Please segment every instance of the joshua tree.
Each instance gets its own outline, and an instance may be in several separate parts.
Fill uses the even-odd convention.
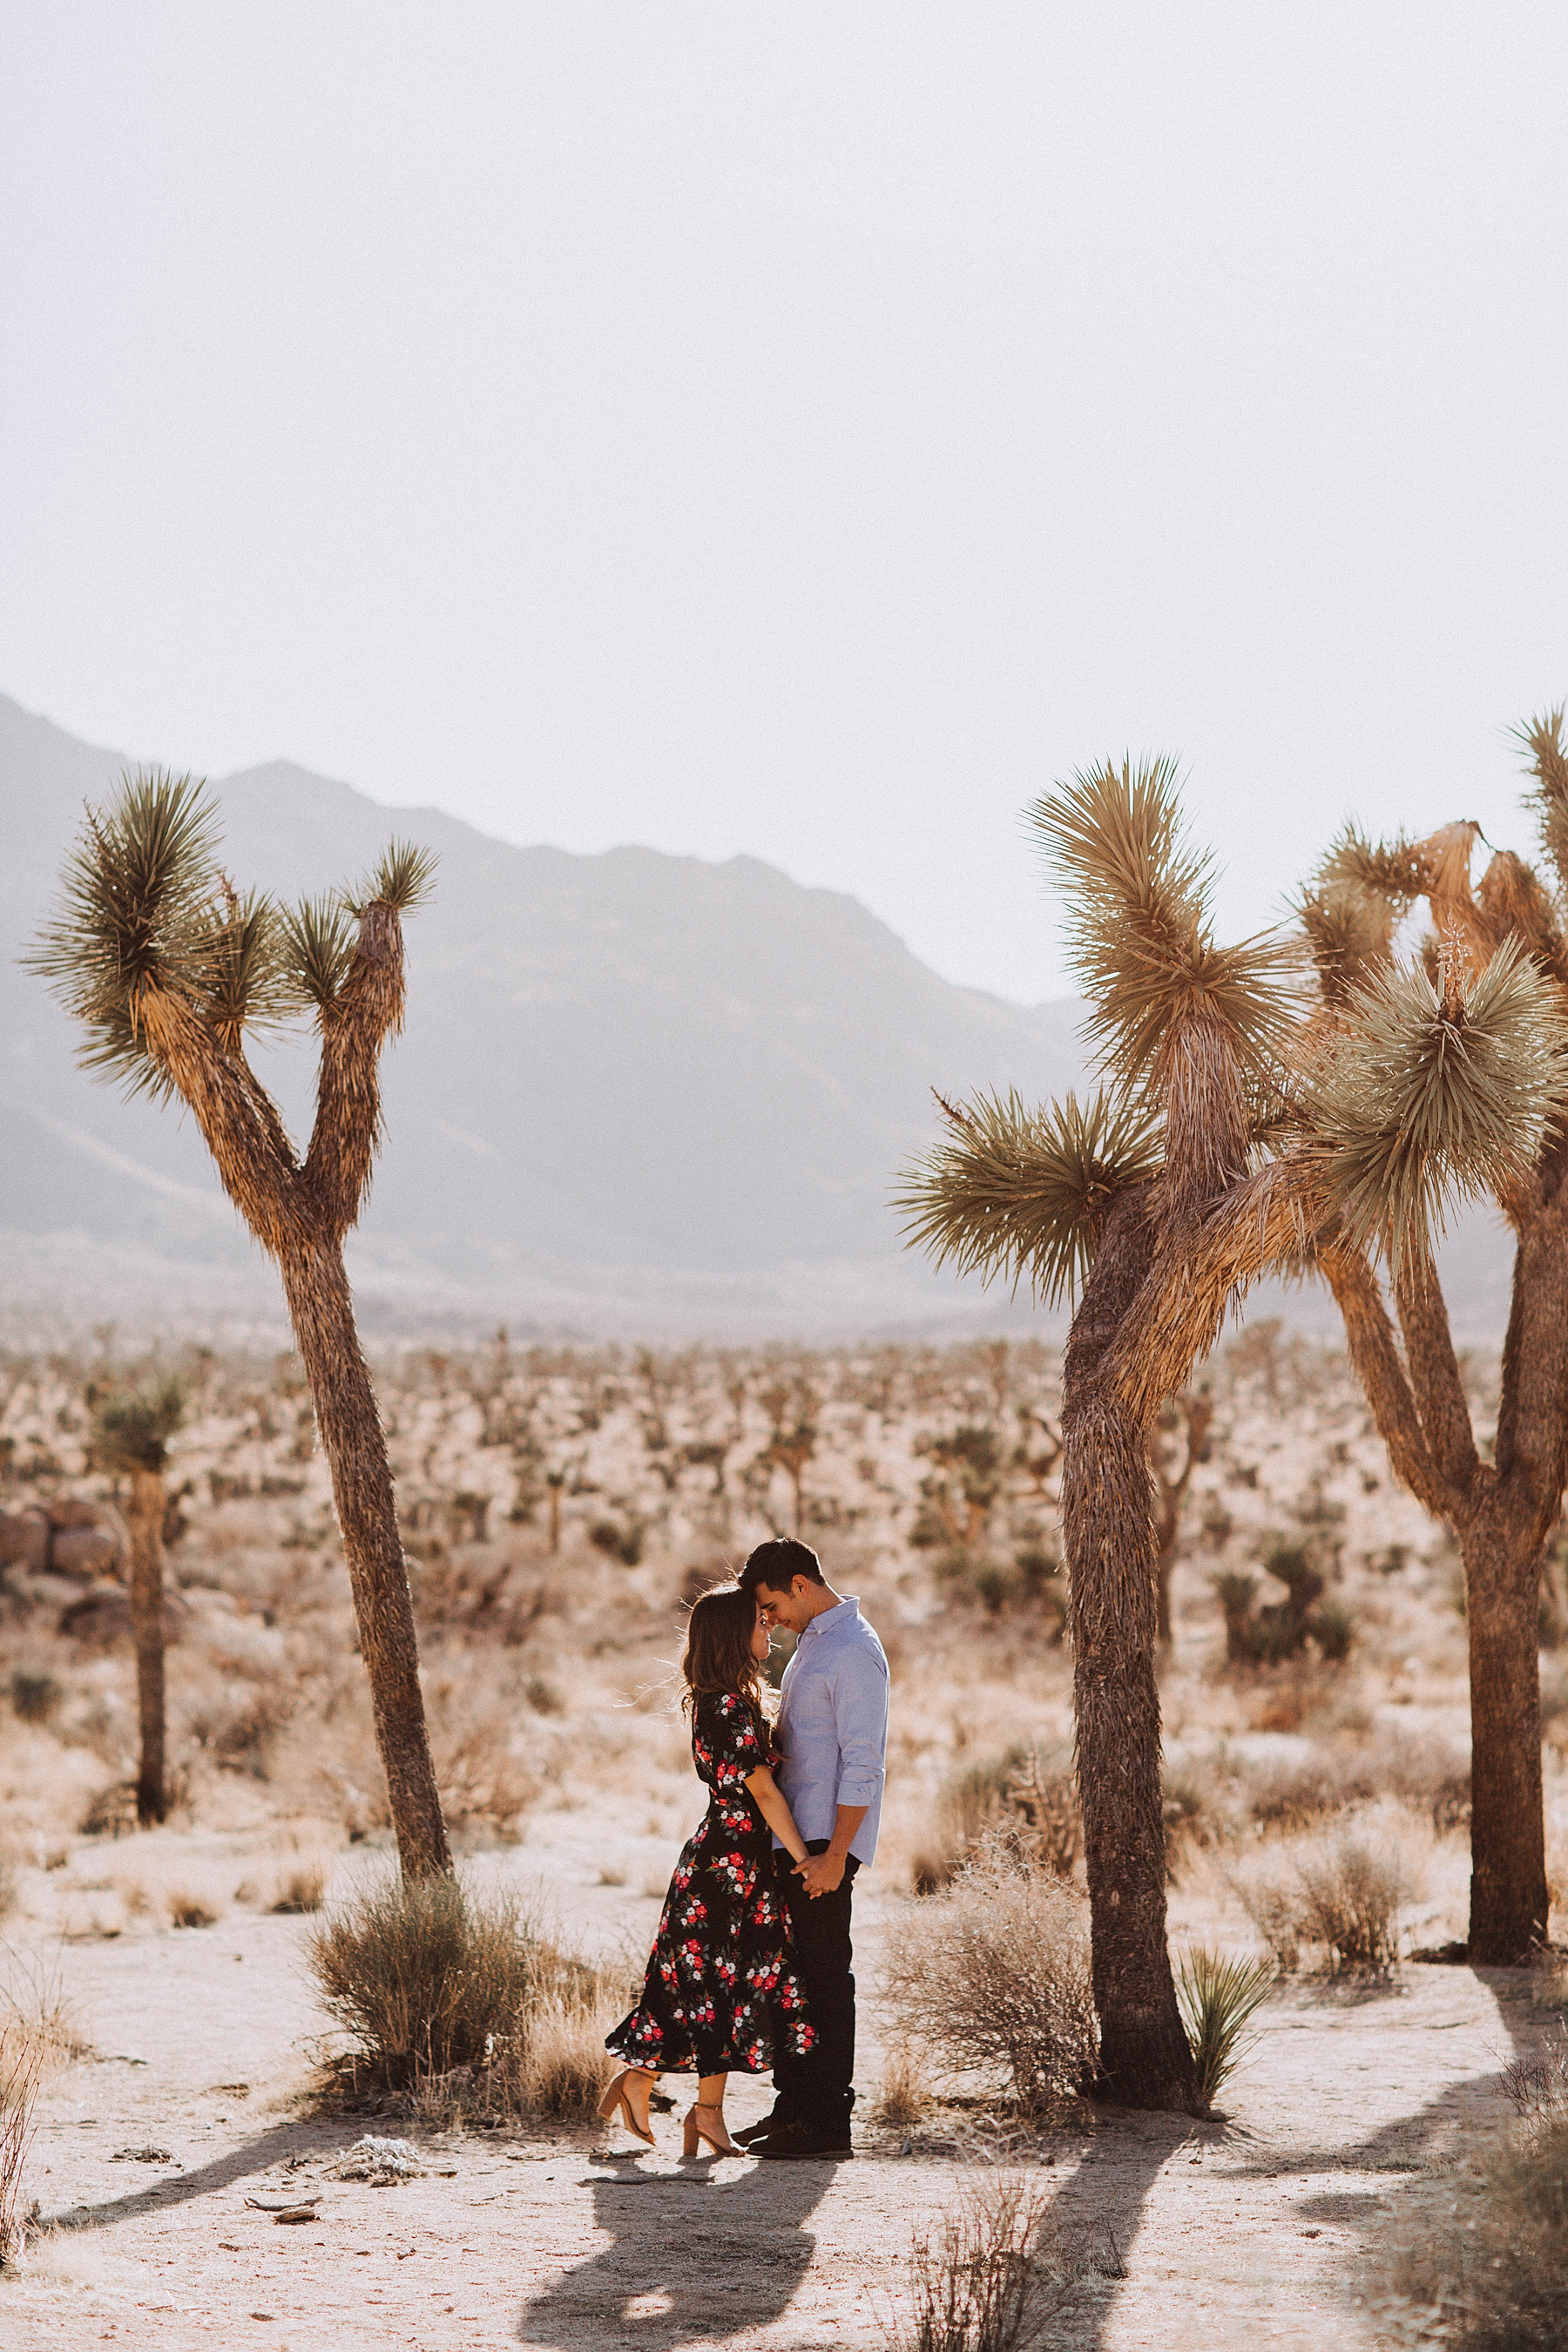
[[[1212,1397],[1202,1390],[1168,1401],[1161,1409],[1157,1434],[1151,1447],[1151,1464],[1157,1488],[1156,1531],[1156,1565],[1157,1640],[1162,1649],[1169,1650],[1173,1640],[1170,1593],[1182,1509],[1192,1473],[1203,1453],[1215,1410]],[[1179,1463],[1173,1448],[1179,1437]]]
[[[216,866],[217,812],[192,782],[155,775],[128,779],[113,809],[89,813],[65,869],[63,898],[32,960],[86,1031],[85,1066],[162,1101],[178,1095],[195,1114],[229,1196],[278,1265],[331,1476],[402,1868],[411,1877],[450,1870],[450,1855],[428,1748],[409,1585],[382,1423],[357,1335],[342,1247],[367,1192],[380,1127],[378,1056],[400,1025],[405,1003],[401,917],[426,894],[434,865],[429,854],[395,843],[361,892],[283,910],[255,892],[240,898]],[[317,1114],[302,1160],[245,1056],[244,1034],[313,1009],[320,1042]]]
[[[1534,1836],[1498,1819],[1487,1762],[1477,1753],[1477,1846],[1495,1833],[1512,1896],[1500,1907],[1479,1862],[1472,1904],[1477,1958],[1516,1959],[1543,1922],[1533,1584],[1524,1612],[1503,1570],[1505,1526],[1533,1565],[1562,1496],[1568,1406],[1568,1193],[1558,1206],[1555,1173],[1568,1153],[1554,1120],[1568,1094],[1557,923],[1545,893],[1516,859],[1495,860],[1475,906],[1468,896],[1469,827],[1384,853],[1349,838],[1303,908],[1320,985],[1289,992],[1290,947],[1274,940],[1217,949],[1207,920],[1207,866],[1182,848],[1172,767],[1100,769],[1037,804],[1031,819],[1068,898],[1073,953],[1110,1093],[1033,1112],[1014,1095],[942,1106],[949,1139],[910,1171],[902,1196],[912,1240],[962,1269],[1027,1278],[1047,1302],[1079,1290],[1065,1367],[1063,1515],[1070,1581],[1078,1738],[1103,2074],[1110,2095],[1137,2105],[1187,2105],[1194,2094],[1165,1950],[1155,1650],[1157,1539],[1148,1442],[1157,1414],[1217,1338],[1229,1302],[1268,1269],[1317,1270],[1331,1281],[1396,1469],[1434,1507],[1479,1528],[1472,1654],[1523,1720],[1499,1773],[1534,1811]],[[1494,1188],[1524,1235],[1496,1466],[1478,1465],[1431,1262],[1431,1233],[1447,1198]],[[1392,911],[1425,892],[1437,919],[1436,976],[1392,961]],[[1568,856],[1568,757],[1537,750],[1543,800]],[[1389,1264],[1411,1363],[1407,1378],[1370,1260],[1375,1251]]]
[[[131,1391],[100,1393],[92,1398],[92,1453],[100,1467],[129,1478],[131,1493],[127,1513],[131,1556],[129,1597],[137,1675],[140,1740],[137,1814],[142,1827],[163,1822],[167,1812],[165,1777],[165,1646],[163,1538],[168,1443],[184,1414],[186,1398],[183,1382],[172,1377]]]

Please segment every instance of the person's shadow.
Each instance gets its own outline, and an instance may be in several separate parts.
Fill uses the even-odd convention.
[[[644,2172],[630,2159],[607,2169],[594,2185],[595,2221],[614,2242],[567,2272],[526,2305],[517,2331],[521,2343],[557,2347],[617,2329],[619,2343],[661,2352],[695,2341],[708,2342],[773,2323],[788,2307],[812,2262],[816,2239],[803,2227],[835,2177],[833,2161],[753,2165],[737,2178],[717,2179],[707,2166],[673,2174]]]

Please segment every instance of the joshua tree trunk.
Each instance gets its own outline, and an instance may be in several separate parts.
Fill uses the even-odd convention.
[[[1479,1460],[1440,1288],[1429,1256],[1394,1284],[1405,1356],[1403,1363],[1377,1286],[1363,1260],[1342,1252],[1325,1253],[1323,1263],[1344,1318],[1350,1350],[1397,1475],[1455,1531],[1464,1561],[1470,1666],[1472,1862],[1469,1958],[1482,1966],[1525,1963],[1547,1932],[1539,1667],[1540,1587],[1543,1548],[1561,1507],[1564,1473],[1563,1381],[1568,1363],[1568,1221],[1562,1193],[1525,1223],[1518,1251],[1493,1462]]]
[[[1506,1965],[1522,1963],[1547,1938],[1548,1893],[1545,1869],[1539,1650],[1540,1550],[1529,1528],[1511,1557],[1493,1513],[1486,1511],[1462,1536],[1467,1595],[1471,1714],[1471,1876],[1469,1955],[1476,1962]]]
[[[405,1874],[416,1877],[451,1870],[451,1858],[434,1775],[418,1675],[417,1647],[410,1587],[396,1516],[394,1487],[378,1407],[358,1339],[340,1242],[321,1240],[311,1245],[289,1247],[279,1263],[331,1473],[399,1856]]]
[[[165,1784],[165,1685],[163,1535],[164,1498],[163,1479],[157,1472],[137,1468],[131,1473],[131,1499],[127,1516],[131,1544],[129,1598],[137,1675],[140,1745],[136,1815],[143,1828],[163,1822],[167,1810]]]
[[[1156,1236],[1148,1186],[1127,1192],[1112,1209],[1074,1322],[1065,1361],[1063,1520],[1069,1572],[1079,1773],[1091,1916],[1094,1997],[1100,2027],[1100,2086],[1105,2096],[1129,2107],[1199,2109],[1193,2060],[1178,2011],[1166,1943],[1165,1865],[1158,1693],[1154,1672],[1155,1608],[1153,1492],[1146,1429],[1121,1398],[1114,1377],[1116,1349],[1152,1263]]]
[[[316,1123],[304,1163],[297,1163],[276,1108],[238,1051],[222,1052],[207,1029],[173,992],[149,992],[140,1013],[152,1050],[195,1112],[226,1190],[278,1262],[331,1475],[401,1867],[415,1877],[452,1869],[418,1681],[416,1630],[383,1427],[357,1336],[342,1247],[368,1185],[379,1124],[378,1056],[385,1037],[402,1024],[404,953],[397,913],[385,900],[374,899],[361,910],[358,944],[342,983],[320,1010],[321,1048]]]

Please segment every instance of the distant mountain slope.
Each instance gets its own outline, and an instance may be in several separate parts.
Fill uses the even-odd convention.
[[[380,1280],[435,1301],[446,1286],[475,1312],[545,1310],[552,1320],[641,1311],[651,1326],[792,1328],[792,1294],[816,1328],[842,1307],[877,1322],[977,1307],[902,1255],[886,1196],[893,1171],[932,1131],[930,1089],[1015,1084],[1030,1096],[1058,1092],[1079,1076],[1072,1003],[1029,1011],[940,980],[852,898],[802,887],[750,857],[715,865],[629,846],[593,857],[496,843],[439,811],[387,811],[345,785],[279,763],[218,783],[233,874],[291,896],[363,873],[393,831],[430,843],[443,858],[436,903],[409,924],[410,1020],[385,1065],[388,1142],[363,1231]],[[188,1120],[117,1097],[76,1072],[68,1027],[16,958],[48,902],[84,798],[103,798],[125,762],[0,699],[0,794],[9,852],[0,877],[0,1171],[7,1230],[33,1237],[71,1233],[166,1264],[238,1271],[255,1265]],[[309,1118],[310,1055],[263,1057],[299,1127]]]

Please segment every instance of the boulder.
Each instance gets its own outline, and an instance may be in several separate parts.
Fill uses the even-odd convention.
[[[14,1565],[25,1574],[40,1574],[48,1569],[52,1533],[47,1513],[35,1508],[14,1515],[0,1514],[0,1563]]]
[[[104,1649],[131,1646],[132,1636],[129,1594],[121,1584],[106,1580],[95,1583],[62,1611],[58,1624],[61,1633],[88,1646]],[[163,1604],[164,1640],[170,1646],[181,1641],[193,1615],[189,1604],[177,1591],[166,1589]]]
[[[101,1522],[94,1524],[79,1524],[55,1529],[50,1549],[49,1566],[55,1574],[84,1580],[100,1579],[113,1569],[121,1549],[116,1529]]]

